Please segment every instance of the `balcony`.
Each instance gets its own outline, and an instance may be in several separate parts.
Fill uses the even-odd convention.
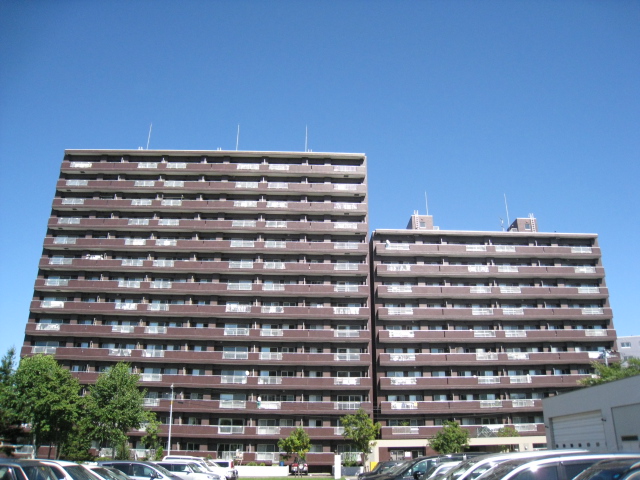
[[[463,425],[462,428],[468,431],[471,438],[495,437],[498,429],[505,427],[511,427],[517,430],[521,436],[545,436],[544,424],[501,424],[499,425]],[[431,438],[443,428],[440,426],[413,426],[407,427],[387,426],[383,426],[381,430],[381,439],[415,438],[417,436],[420,438]]]
[[[475,300],[482,299],[484,295],[491,295],[508,301],[513,299],[513,295],[517,295],[521,298],[534,300],[541,299],[564,299],[578,295],[582,296],[586,299],[605,299],[608,294],[608,289],[604,287],[527,287],[503,286],[499,287],[491,286],[435,286],[413,285],[382,285],[376,282],[376,290],[379,297],[393,299],[422,297],[436,299],[446,298]]]
[[[528,413],[533,408],[537,411],[542,411],[542,400],[531,400],[527,401],[517,400],[466,400],[444,401],[383,401],[380,402],[381,414],[397,414],[399,410],[403,411],[407,410],[413,413],[432,414],[442,414],[449,415],[484,412],[488,410],[494,410],[502,412],[516,412],[520,409],[525,409]]]
[[[492,388],[496,385],[509,386],[509,385],[522,386],[528,388],[575,388],[578,380],[588,377],[588,375],[516,375],[508,376],[489,376],[409,377],[379,377],[379,388],[381,392],[405,392],[414,387],[418,392],[427,389],[446,392],[453,390],[477,390],[486,388]],[[395,378],[415,378],[415,383],[402,384],[395,384]]]
[[[255,163],[239,163],[235,162],[223,163],[213,162],[203,163],[198,156],[197,161],[181,162],[170,161],[134,162],[66,161],[62,162],[62,171],[68,173],[76,173],[80,170],[89,170],[93,173],[110,173],[121,172],[142,173],[146,170],[155,175],[162,174],[167,176],[177,174],[188,176],[217,173],[240,177],[244,175],[267,175],[271,172],[277,172],[278,176],[285,176],[295,178],[301,176],[328,178],[364,178],[366,170],[365,165],[315,165],[295,164],[263,163],[261,159],[255,158]]]
[[[224,409],[246,409],[247,407],[247,402],[244,400],[220,400],[219,403],[219,408]]]
[[[108,349],[108,356],[125,357],[130,357],[132,353],[132,349],[116,348],[110,348],[112,349]]]
[[[397,367],[399,363],[404,363],[410,366],[451,366],[455,365],[462,366],[491,366],[502,370],[506,365],[513,366],[527,366],[557,364],[576,364],[589,365],[593,359],[599,358],[600,352],[594,351],[589,351],[573,352],[536,352],[498,353],[493,352],[477,353],[378,353],[378,362],[381,367]]]

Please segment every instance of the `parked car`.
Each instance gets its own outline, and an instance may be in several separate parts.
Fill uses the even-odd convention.
[[[492,470],[480,476],[477,480],[571,480],[586,469],[603,460],[615,458],[626,459],[626,458],[640,460],[640,454],[602,454],[584,453],[533,459],[525,458],[505,461]]]
[[[474,480],[484,473],[494,468],[504,461],[522,458],[534,458],[564,455],[572,453],[588,453],[583,450],[538,450],[540,451],[500,453],[481,455],[463,461],[444,475],[443,480]]]
[[[298,475],[308,475],[308,465],[305,461],[300,459],[296,457],[290,465],[289,470],[291,474]]]
[[[5,480],[57,480],[57,477],[50,467],[36,460],[16,460],[0,458],[0,479]]]
[[[182,455],[170,455],[163,458],[162,462],[169,461],[188,461],[196,463],[207,471],[217,475],[222,479],[233,480],[237,479],[237,471],[232,470],[221,467],[213,462],[202,457]]]
[[[134,480],[148,480],[152,479],[167,480],[182,480],[182,478],[170,472],[162,467],[151,462],[139,461],[115,460],[110,460],[108,461],[102,461],[98,462],[99,465],[116,468],[127,475]]]
[[[423,478],[427,472],[436,466],[442,463],[457,461],[461,461],[470,456],[479,455],[483,453],[467,453],[444,455],[437,455],[420,457],[401,463],[397,467],[393,467],[387,471],[370,477],[366,480],[419,480]]]
[[[233,460],[220,460],[216,459],[216,460],[207,461],[214,464],[221,468],[226,469],[227,473],[227,480],[237,480],[239,476],[238,470],[235,467]]]
[[[100,477],[105,480],[132,480],[128,476],[119,470],[113,468],[95,464],[82,464],[87,468]]]
[[[199,464],[191,460],[165,460],[167,461],[153,462],[157,465],[159,465],[171,472],[186,480],[221,480],[221,476],[208,470]]]
[[[640,479],[640,462],[636,459],[614,459],[612,460],[603,460],[585,470],[573,479],[575,480],[636,480]]]
[[[359,473],[357,479],[362,480],[367,479],[376,475],[387,472],[392,468],[404,462],[405,461],[391,460],[389,461],[383,461],[378,463],[371,471]]]
[[[86,467],[73,462],[44,459],[39,459],[40,462],[51,467],[58,480],[102,480],[99,476],[93,473]]]
[[[438,465],[434,465],[430,471],[425,474],[425,478],[429,480],[435,480],[439,479],[444,476],[447,472],[462,462],[460,461],[451,461],[449,462],[445,462]]]

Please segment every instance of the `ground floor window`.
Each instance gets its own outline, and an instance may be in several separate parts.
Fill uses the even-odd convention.
[[[390,460],[400,461],[413,459],[425,455],[426,453],[424,448],[409,448],[407,449],[389,449],[389,454]]]

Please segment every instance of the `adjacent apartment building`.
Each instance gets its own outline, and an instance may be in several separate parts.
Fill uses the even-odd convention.
[[[421,451],[425,439],[433,435],[445,420],[455,420],[471,432],[471,445],[482,447],[504,443],[519,444],[521,451],[545,444],[542,399],[576,387],[577,380],[591,373],[590,363],[604,356],[616,339],[596,234],[539,233],[535,217],[519,218],[505,232],[445,231],[435,227],[431,216],[414,214],[405,230],[374,230],[370,243],[372,267],[376,388],[376,410],[383,427],[381,448],[386,448],[388,457],[397,457],[411,450]],[[497,430],[506,426],[514,428],[520,436],[508,439],[496,437]]]
[[[67,150],[63,160],[34,291],[22,354],[51,353],[86,385],[116,361],[129,362],[147,390],[146,403],[171,430],[171,453],[186,453],[270,463],[279,461],[277,441],[302,425],[314,443],[307,462],[318,469],[329,468],[336,454],[350,451],[340,426],[340,417],[362,408],[384,425],[373,459],[401,458],[427,453],[427,440],[445,420],[456,420],[470,431],[475,449],[508,442],[530,449],[545,442],[541,399],[575,387],[577,378],[590,374],[590,362],[612,348],[616,339],[596,234],[539,233],[534,217],[517,219],[506,232],[443,231],[433,226],[433,217],[414,214],[405,230],[375,230],[369,239],[366,158],[363,154],[289,152]],[[512,425],[521,437],[496,438],[496,429]],[[139,449],[141,432],[133,432],[132,446]],[[176,398],[170,418],[170,398]]]

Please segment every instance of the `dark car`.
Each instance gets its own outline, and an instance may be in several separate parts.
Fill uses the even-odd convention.
[[[97,462],[99,465],[116,468],[130,477],[134,480],[148,480],[152,479],[165,480],[182,480],[182,478],[178,476],[158,465],[148,462],[140,461],[113,460]]]
[[[105,480],[132,480],[128,476],[119,470],[115,469],[115,468],[98,465],[85,465],[91,472]]]
[[[614,460],[605,460],[598,463],[585,470],[573,480],[640,480],[640,461],[637,459],[616,459]]]
[[[485,480],[571,480],[586,469],[603,460],[618,458],[619,459],[634,459],[640,462],[640,454],[574,454],[562,456],[533,459],[522,459],[505,461],[492,470],[477,478]]]
[[[392,468],[404,462],[404,461],[393,460],[387,461],[379,462],[371,471],[358,474],[358,480],[363,480],[387,472]]]
[[[36,460],[22,460],[0,459],[0,480],[58,480],[55,474],[49,466],[43,464]]]
[[[477,453],[465,453],[445,455],[437,455],[421,457],[405,462],[383,473],[369,477],[367,480],[419,480],[426,477],[425,475],[437,466],[443,463],[451,461],[459,461],[464,460],[470,456],[485,454],[482,452]]]

